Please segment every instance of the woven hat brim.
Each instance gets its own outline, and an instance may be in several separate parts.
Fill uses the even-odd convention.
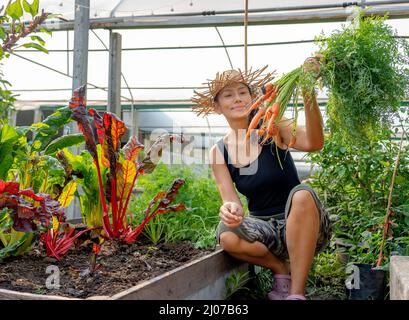
[[[209,114],[214,113],[215,107],[214,100],[218,93],[225,87],[234,83],[240,82],[245,84],[251,88],[253,92],[255,88],[260,88],[274,79],[275,71],[262,74],[267,69],[268,65],[254,71],[250,68],[247,73],[239,69],[233,77],[225,72],[221,73],[217,73],[214,80],[209,80],[204,84],[208,88],[201,91],[194,91],[194,96],[190,99],[194,104],[191,110],[199,116],[201,115],[206,116]]]

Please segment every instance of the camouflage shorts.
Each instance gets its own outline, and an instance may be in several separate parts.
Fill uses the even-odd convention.
[[[284,213],[272,216],[246,216],[240,226],[236,228],[229,228],[220,222],[216,231],[216,236],[219,242],[220,234],[226,231],[230,231],[236,234],[241,238],[250,242],[259,241],[266,245],[273,254],[283,260],[289,260],[286,243],[286,221],[290,211],[292,198],[295,192],[301,190],[306,190],[310,192],[314,199],[320,214],[320,227],[315,254],[317,254],[326,248],[332,235],[332,226],[327,212],[322,205],[315,191],[309,186],[305,184],[300,184],[293,188],[290,193],[286,204]]]

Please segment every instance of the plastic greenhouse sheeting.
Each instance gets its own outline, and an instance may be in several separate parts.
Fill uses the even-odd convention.
[[[144,16],[166,14],[174,14],[191,12],[218,11],[239,10],[244,8],[245,0],[226,0],[222,1],[218,0],[148,0],[143,1],[127,0],[90,0],[90,18],[100,18],[126,16]],[[249,10],[253,9],[268,8],[283,8],[310,5],[344,4],[347,1],[331,0],[310,0],[307,2],[303,0],[248,0],[248,6]],[[74,6],[75,0],[43,0],[40,5],[50,12],[62,14],[65,19],[73,19],[74,15]],[[378,2],[383,0],[376,0],[372,2]]]

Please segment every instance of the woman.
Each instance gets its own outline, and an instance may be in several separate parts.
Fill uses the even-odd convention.
[[[217,238],[223,249],[235,258],[270,269],[274,272],[274,281],[272,290],[267,297],[273,300],[305,300],[305,285],[314,255],[323,250],[328,243],[331,235],[331,227],[328,215],[313,189],[307,185],[300,183],[294,163],[288,150],[288,146],[293,135],[292,121],[283,117],[278,126],[278,132],[272,142],[262,146],[245,138],[249,122],[247,111],[254,97],[255,86],[261,87],[272,79],[272,75],[260,76],[263,70],[246,74],[233,70],[226,71],[208,83],[209,88],[206,92],[198,93],[192,100],[195,104],[194,111],[200,114],[216,113],[224,116],[229,124],[230,129],[226,136],[210,149],[211,168],[223,202],[219,214],[221,220],[217,230]],[[322,149],[324,142],[322,117],[314,93],[304,94],[306,126],[298,126],[295,133],[296,141],[293,148],[305,152],[317,151]],[[314,58],[308,58],[304,64],[304,70],[309,69],[319,72],[319,65]],[[249,215],[245,216],[237,191],[245,195],[248,201]]]

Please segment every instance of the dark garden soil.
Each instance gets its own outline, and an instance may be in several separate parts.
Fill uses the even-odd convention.
[[[59,261],[44,256],[44,250],[34,249],[22,256],[10,258],[0,263],[0,288],[17,291],[37,294],[56,295],[74,298],[85,298],[93,296],[109,296],[131,287],[142,281],[147,280],[176,268],[194,259],[211,252],[209,249],[196,249],[188,242],[184,242],[152,245],[143,240],[132,245],[122,245],[115,243],[105,243],[98,257],[97,263],[102,267],[91,276],[83,273],[90,266],[91,250],[84,247],[77,250],[72,250]],[[58,266],[60,273],[60,289],[46,289],[46,280],[52,272],[46,273],[47,267],[51,265]]]

